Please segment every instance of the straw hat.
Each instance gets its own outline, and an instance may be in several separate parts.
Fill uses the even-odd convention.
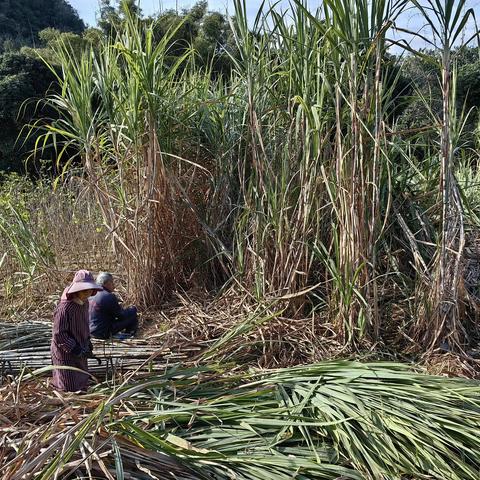
[[[95,283],[94,279],[92,275],[89,271],[85,270],[80,270],[76,272],[72,283],[66,288],[65,293],[67,295],[73,294],[73,293],[86,290],[93,290],[102,291],[103,287]]]

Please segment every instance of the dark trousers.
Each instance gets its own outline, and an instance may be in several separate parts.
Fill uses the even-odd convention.
[[[125,331],[125,333],[130,333],[135,334],[138,327],[138,323],[137,308],[133,306],[123,310],[122,314],[122,318],[118,319],[112,324],[112,328],[110,334],[114,335],[120,332]]]

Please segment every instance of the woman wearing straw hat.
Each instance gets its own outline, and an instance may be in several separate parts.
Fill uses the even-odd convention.
[[[51,347],[52,365],[57,366],[66,366],[75,368],[83,371],[64,369],[53,369],[53,386],[58,390],[70,392],[87,391],[89,378],[87,358],[92,355],[92,348],[89,331],[89,305],[87,299],[97,291],[101,291],[102,287],[95,283],[92,274],[86,270],[79,270],[75,275],[73,281],[64,291],[60,301],[54,313],[53,324],[53,331]]]

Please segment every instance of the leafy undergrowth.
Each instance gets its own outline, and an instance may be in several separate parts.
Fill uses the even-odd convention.
[[[151,375],[113,388],[103,383],[84,396],[53,394],[44,380],[33,382],[26,380],[1,387],[0,417],[6,426],[0,428],[2,444],[0,471],[2,478],[73,478],[150,479],[154,478],[205,479],[382,479],[478,479],[480,474],[480,436],[480,384],[474,381],[422,375],[401,364],[336,361],[274,370],[252,370],[242,374],[231,365],[200,367],[173,367],[161,375]]]

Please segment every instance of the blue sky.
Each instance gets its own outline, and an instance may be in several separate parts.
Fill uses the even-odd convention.
[[[140,5],[145,15],[152,14],[163,10],[179,8],[189,8],[195,4],[196,0],[141,0]],[[93,26],[96,24],[95,15],[98,10],[99,0],[68,0],[71,5],[77,10],[80,16],[88,25]],[[400,26],[412,30],[419,30],[423,27],[418,15],[408,12],[403,14],[397,23]],[[209,10],[214,10],[233,13],[234,9],[232,0],[208,0]],[[262,0],[246,0],[247,6],[247,13],[251,19],[255,17]],[[474,8],[477,16],[477,20],[480,25],[480,0],[467,0],[467,7]],[[322,0],[309,0],[308,3],[312,9],[316,9],[322,2]],[[279,7],[288,8],[289,0],[279,0]],[[416,44],[417,47],[424,45],[419,45],[417,39]],[[469,30],[473,31],[473,24]]]
[[[141,0],[140,4],[142,9],[145,14],[151,14],[162,10],[175,9],[177,5],[179,9],[188,8],[194,5],[197,1],[173,0]],[[83,20],[91,26],[95,25],[95,13],[98,9],[98,0],[68,0],[71,5],[76,9]],[[233,0],[209,0],[209,10],[226,11],[233,12]],[[260,0],[247,0],[247,9],[250,16],[255,15],[261,2]],[[319,5],[322,0],[311,0],[310,2],[314,7]],[[279,3],[288,6],[288,0],[284,0]]]

